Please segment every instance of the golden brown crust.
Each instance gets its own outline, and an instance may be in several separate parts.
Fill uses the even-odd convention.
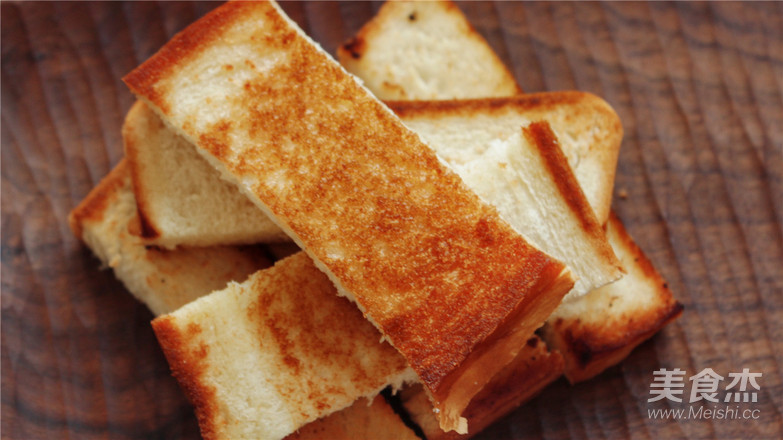
[[[282,226],[351,294],[392,343],[408,360],[430,389],[438,392],[468,356],[505,323],[510,314],[526,304],[541,305],[530,313],[547,315],[569,288],[565,266],[531,247],[473,193],[418,138],[325,54],[315,48],[267,3],[238,6],[230,2],[217,10],[216,15],[238,20],[244,32],[232,31],[229,37],[254,46],[262,53],[284,53],[286,61],[265,66],[260,72],[248,59],[227,59],[235,68],[220,75],[237,75],[241,70],[243,87],[219,102],[222,119],[200,127],[198,104],[189,111],[168,99],[177,83],[176,78],[212,39],[203,28],[216,21],[222,30],[232,27],[223,17],[193,24],[154,57],[125,78],[131,88],[153,104],[191,140],[226,167],[227,173],[244,185],[259,206],[272,212]],[[244,22],[252,19],[261,30],[248,32]],[[241,9],[242,14],[222,10]]]
[[[255,7],[253,2],[235,1],[215,9],[177,34],[155,54],[123,78],[123,80],[135,94],[147,96],[152,101],[161,104],[159,92],[154,86],[159,80],[169,74],[180,65],[195,57],[213,41],[217,38],[241,16]]]
[[[470,429],[470,435],[475,435],[511,411],[534,397],[552,382],[562,375],[564,364],[562,356],[556,352],[549,352],[545,343],[536,336],[532,336],[514,361],[495,376],[479,394],[471,402],[464,414],[468,421]],[[432,437],[428,436],[428,440],[433,440],[457,438],[466,438],[450,431],[443,436]]]
[[[595,219],[594,215],[583,194],[560,147],[558,141],[549,124],[545,121],[538,121],[530,124],[526,127],[522,127],[523,134],[531,144],[536,145],[543,158],[547,168],[554,179],[560,193],[572,211],[576,212],[583,230],[592,232],[599,231],[602,235],[602,229]]]
[[[673,296],[666,283],[643,252],[628,234],[620,220],[612,213],[608,226],[614,236],[612,242],[615,247],[623,246],[622,253],[632,255],[633,267],[626,267],[630,276],[640,276],[644,278],[638,282],[654,290],[654,297],[648,300],[650,304],[639,307],[632,307],[622,312],[611,311],[611,301],[606,310],[601,312],[601,320],[559,317],[546,324],[545,335],[548,343],[563,354],[566,362],[566,375],[573,384],[591,378],[625,358],[632,349],[656,333],[682,313],[683,307]],[[634,295],[634,292],[623,292],[623,294]],[[638,270],[643,275],[636,275]]]
[[[116,196],[118,189],[124,185],[127,173],[127,161],[123,159],[114,167],[110,173],[101,180],[79,204],[70,213],[68,219],[70,227],[75,236],[81,240],[83,239],[83,226],[85,222],[101,222],[108,206]]]
[[[364,319],[360,311],[347,299],[339,297],[334,286],[324,274],[315,267],[311,259],[303,252],[277,262],[274,268],[257,275],[247,289],[258,298],[247,306],[248,321],[254,324],[254,331],[259,341],[273,341],[288,368],[289,377],[285,380],[278,378],[276,386],[281,395],[292,400],[298,398],[306,381],[313,379],[313,370],[304,370],[309,365],[316,365],[323,370],[343,370],[350,373],[350,385],[358,389],[373,390],[383,387],[384,375],[378,372],[387,370],[402,371],[407,367],[404,360],[389,344],[376,342],[381,338],[379,332]],[[338,384],[308,385],[307,400],[314,402],[319,409],[327,408],[335,393],[344,393]],[[362,352],[358,357],[354,352]]]
[[[195,409],[202,437],[206,440],[218,438],[216,428],[218,408],[215,407],[215,389],[207,384],[201,379],[206,367],[202,361],[206,356],[209,350],[207,346],[203,345],[200,351],[191,350],[186,341],[201,330],[196,324],[186,328],[185,335],[173,321],[175,319],[167,315],[152,320],[152,327],[167,359],[173,374],[188,399]]]

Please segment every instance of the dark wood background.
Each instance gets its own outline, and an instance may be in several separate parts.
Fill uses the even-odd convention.
[[[599,94],[615,107],[626,129],[616,181],[614,209],[663,275],[685,308],[682,318],[633,352],[625,362],[589,382],[570,387],[563,379],[479,437],[487,439],[536,438],[781,438],[783,429],[783,139],[783,3],[483,3],[460,4],[463,10],[504,59],[526,91],[580,89]],[[149,325],[152,314],[130,297],[109,271],[98,271],[98,261],[71,235],[65,216],[122,156],[120,125],[133,99],[119,78],[153,53],[177,31],[214,7],[216,3],[2,3],[2,437],[11,439],[92,438],[174,439],[199,437],[194,417],[168,370]],[[687,404],[647,404],[654,369],[684,368],[690,376],[708,367],[723,375],[746,368],[763,374],[758,403],[742,407],[760,410],[758,420],[651,420],[647,408],[687,408]],[[374,14],[379,3],[283,3],[294,20],[331,52]]]

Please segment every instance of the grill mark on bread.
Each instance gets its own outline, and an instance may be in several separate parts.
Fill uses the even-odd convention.
[[[581,227],[592,235],[597,233],[600,237],[603,231],[596,219],[592,209],[587,203],[584,195],[560,147],[559,143],[548,122],[544,121],[536,121],[522,128],[523,134],[532,144],[536,145],[544,160],[546,167],[555,178],[554,181],[557,185],[559,191],[572,210],[578,213],[577,217],[581,223]],[[614,255],[607,243],[605,247],[608,255]]]
[[[425,101],[420,100],[408,101],[384,101],[400,118],[414,117],[420,114],[430,114],[435,109],[446,114],[459,115],[469,115],[478,110],[492,112],[505,112],[511,109],[526,110],[534,109],[544,111],[552,109],[562,105],[589,104],[591,111],[600,111],[602,100],[596,96],[587,92],[577,91],[563,91],[559,92],[546,92],[532,93],[508,97],[479,98]]]

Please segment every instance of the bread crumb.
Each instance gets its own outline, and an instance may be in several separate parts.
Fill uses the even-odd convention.
[[[628,198],[628,193],[626,189],[623,188],[618,191],[618,196],[623,200]]]

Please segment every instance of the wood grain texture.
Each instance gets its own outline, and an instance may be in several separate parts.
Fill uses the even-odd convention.
[[[478,2],[459,5],[510,67],[526,91],[581,89],[600,95],[615,107],[626,129],[617,175],[615,210],[686,308],[680,320],[634,351],[626,361],[591,381],[573,387],[560,380],[538,397],[483,433],[478,438],[779,438],[783,432],[783,59],[783,3],[596,3]],[[217,3],[16,3],[2,2],[2,265],[2,439],[75,438],[198,439],[194,415],[170,374],[149,325],[151,314],[129,296],[108,270],[98,270],[96,259],[72,236],[65,221],[68,212],[122,156],[120,125],[133,99],[119,79],[155,51],[178,30],[215,7]],[[742,408],[760,409],[758,420],[651,420],[648,408],[687,408],[688,404],[647,404],[652,372],[661,367],[686,369],[690,377],[708,366],[723,376],[744,368],[763,373],[759,402]],[[378,10],[378,2],[285,2],[282,7],[330,53]],[[283,254],[291,250],[281,246],[270,251]]]

